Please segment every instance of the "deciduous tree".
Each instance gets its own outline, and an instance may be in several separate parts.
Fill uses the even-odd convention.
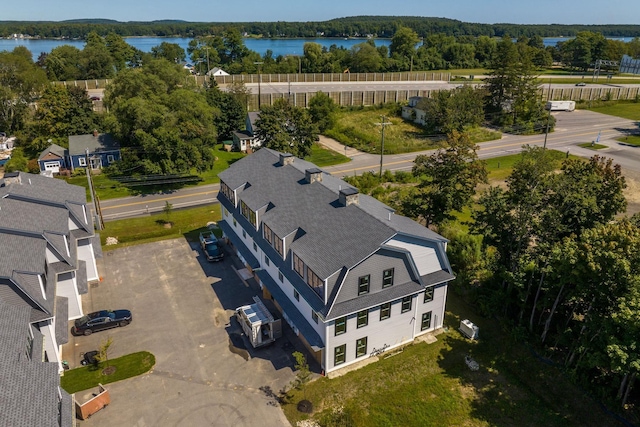
[[[303,158],[310,154],[312,145],[317,135],[317,129],[312,121],[308,111],[302,108],[293,106],[286,99],[279,99],[271,106],[262,107],[259,118],[256,122],[256,133],[258,138],[263,141],[263,146],[282,152],[288,152],[297,157]]]

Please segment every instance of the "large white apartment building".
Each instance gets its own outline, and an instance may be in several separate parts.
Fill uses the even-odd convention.
[[[253,272],[263,291],[263,297],[273,300],[287,322],[316,358],[327,373],[369,357],[380,349],[388,350],[409,342],[421,335],[443,326],[448,281],[454,279],[446,254],[446,239],[408,218],[394,214],[392,209],[371,197],[362,194],[345,182],[319,170],[314,164],[264,148],[240,160],[220,174],[221,188],[218,198],[222,205],[223,215],[220,224],[226,236],[244,262]]]

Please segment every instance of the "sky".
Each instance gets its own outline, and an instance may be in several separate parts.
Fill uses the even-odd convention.
[[[640,0],[456,0],[450,1],[406,0],[241,0],[234,2],[227,0],[182,1],[170,0],[20,0],[5,2],[0,10],[0,20],[53,21],[86,18],[102,18],[123,21],[148,21],[164,19],[177,19],[196,22],[303,21],[322,21],[341,17],[365,15],[442,17],[468,22],[483,23],[549,24],[640,24]]]

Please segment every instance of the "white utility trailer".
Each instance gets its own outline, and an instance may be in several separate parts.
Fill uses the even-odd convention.
[[[575,110],[575,101],[547,101],[545,109],[551,111],[568,111],[570,112]]]
[[[281,319],[275,319],[271,313],[257,296],[253,297],[254,303],[252,304],[239,307],[235,310],[237,319],[241,325],[252,346],[256,348],[272,343],[278,338],[282,336]]]

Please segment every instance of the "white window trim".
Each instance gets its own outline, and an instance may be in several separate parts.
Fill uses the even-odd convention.
[[[107,161],[108,163],[112,163],[116,160],[115,159],[114,155],[110,155],[112,154],[108,155],[107,156]]]
[[[86,162],[86,158],[84,157],[80,157],[79,156],[78,161],[79,166],[85,166],[85,168],[87,164]]]

